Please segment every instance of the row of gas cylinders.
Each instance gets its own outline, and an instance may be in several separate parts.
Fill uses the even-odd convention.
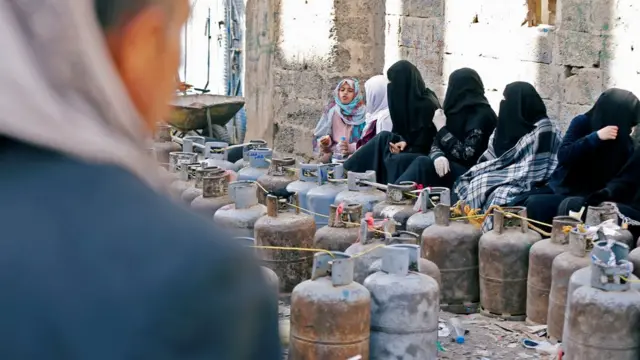
[[[246,180],[229,183],[230,176],[215,169],[213,174],[202,173],[202,189],[213,187],[215,191],[204,191],[201,197],[217,199],[206,215],[212,216],[215,222],[244,236],[254,237],[259,246],[316,248],[340,252],[350,256],[356,283],[364,284],[367,278],[382,269],[385,245],[418,246],[420,271],[436,281],[440,308],[456,313],[472,313],[479,309],[487,315],[548,325],[549,336],[568,344],[570,340],[563,336],[569,316],[567,305],[571,300],[571,291],[588,270],[593,241],[578,229],[579,221],[569,217],[555,218],[550,239],[542,240],[539,234],[528,229],[525,208],[510,208],[494,212],[494,230],[483,235],[476,227],[463,220],[451,219],[448,189],[428,189],[418,192],[414,183],[382,186],[374,183],[376,173],[348,173],[347,179],[342,179],[342,165],[301,165],[297,179],[292,174],[291,168],[296,164],[290,159],[271,159],[271,151],[260,144],[244,151],[248,165],[238,171],[238,178]],[[280,250],[261,250],[261,258],[274,272],[280,291],[287,293],[306,280],[313,277],[312,256],[304,252]],[[619,333],[611,341],[593,336],[576,339],[579,349],[588,348],[595,354],[601,354],[597,349],[616,355],[638,350],[638,326],[634,331]],[[170,155],[171,168],[183,174],[185,167],[194,171],[194,189],[198,181],[197,165],[182,152]],[[594,225],[617,216],[612,206],[605,203],[603,207],[589,209],[587,225]],[[622,230],[606,236],[619,241],[628,249],[634,244],[630,232]],[[625,329],[638,325],[638,316],[616,317],[616,325]],[[314,340],[303,335],[298,336],[309,346],[332,341],[321,337]],[[636,263],[636,272],[640,269],[640,249],[629,254],[629,260]],[[619,314],[628,314],[633,303],[617,304]],[[325,314],[308,315],[321,325],[330,317]],[[591,331],[612,330],[595,321]],[[258,199],[259,194],[265,195],[264,190],[281,197],[271,195],[264,198],[265,207]],[[313,209],[314,217],[299,212],[300,208]],[[419,323],[410,325],[402,323],[403,328],[420,328],[425,324]],[[595,359],[600,357],[573,357],[568,350],[567,359]],[[590,304],[600,311],[609,308],[604,304]],[[292,314],[292,345],[296,331]],[[373,218],[363,217],[364,212],[373,212]],[[635,284],[636,278],[630,275],[629,280]],[[420,358],[433,358],[425,353]],[[377,188],[386,188],[386,193]]]

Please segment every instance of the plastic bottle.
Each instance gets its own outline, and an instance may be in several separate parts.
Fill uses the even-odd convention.
[[[345,159],[345,157],[343,153],[340,149],[340,144],[344,141],[346,141],[346,137],[341,137],[340,140],[340,142],[335,145],[333,153],[332,162],[335,163],[338,161],[341,161]]]
[[[454,338],[457,344],[463,344],[465,341],[465,330],[461,322],[458,318],[451,318],[450,320],[449,318],[449,323],[452,329],[451,334]]]

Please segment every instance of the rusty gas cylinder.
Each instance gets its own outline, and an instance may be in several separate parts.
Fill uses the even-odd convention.
[[[484,315],[519,321],[526,318],[526,305],[528,260],[529,250],[532,245],[541,239],[540,234],[528,229],[528,220],[522,219],[527,217],[526,207],[509,207],[502,210],[495,210],[493,214],[494,229],[482,235],[479,241],[479,259],[480,301]],[[511,216],[512,213],[519,217]]]
[[[363,205],[363,213],[372,212],[375,205],[385,200],[386,196],[385,193],[370,185],[359,182],[362,180],[375,183],[376,175],[375,171],[368,171],[364,173],[358,173],[350,171],[347,174],[347,183],[348,189],[339,193],[335,198],[334,204],[347,203],[357,203]]]
[[[291,325],[289,359],[294,360],[350,359],[359,355],[361,359],[369,359],[370,306],[371,300],[369,292],[364,286],[353,281],[354,263],[351,256],[338,252],[332,254],[318,253],[314,255],[311,279],[303,282],[296,286],[291,295]]]
[[[405,230],[408,219],[417,212],[414,207],[417,196],[411,192],[417,190],[417,183],[408,181],[397,184],[387,184],[386,198],[385,200],[375,205],[373,209],[373,214],[374,218],[385,218],[395,222],[396,230]]]
[[[257,245],[264,246],[298,248],[312,248],[316,227],[313,217],[300,212],[296,193],[287,198],[279,198],[273,195],[267,195],[267,214],[257,221],[254,228]],[[281,292],[290,293],[296,285],[305,280],[309,279],[311,274],[312,255],[308,252],[304,251],[278,250],[262,250],[262,257],[268,267],[274,270],[280,279]],[[293,210],[290,205],[294,206]]]
[[[358,236],[360,231],[360,223],[362,219],[362,206],[359,204],[335,205],[330,205],[329,224],[317,230],[314,241],[314,247],[334,251],[344,251],[358,240]]]
[[[268,146],[266,141],[261,139],[255,139],[253,140],[249,140],[249,142],[243,145],[243,153],[242,151],[243,156],[241,160],[236,161],[235,165],[240,169],[245,168],[243,167],[249,166],[249,152],[254,149],[261,148],[265,148]]]
[[[214,223],[238,236],[250,237],[254,237],[254,228],[256,221],[266,215],[267,210],[265,206],[258,203],[256,191],[257,187],[253,181],[237,181],[229,184],[228,190],[229,196],[233,203],[222,207],[216,211],[213,218]]]
[[[563,330],[563,339],[570,339],[571,337],[569,325],[571,314],[571,305],[572,295],[580,286],[591,286],[592,278],[594,273],[592,266],[587,266],[573,273],[570,278],[567,295],[567,303],[565,311]],[[615,242],[609,245],[607,241],[599,241],[594,245],[594,249],[597,249],[599,242],[601,247],[607,247],[611,246],[611,249],[614,254],[617,261],[622,260],[628,260],[628,248],[625,243]],[[640,291],[640,282],[636,276],[632,274],[629,274],[622,279],[623,282],[629,282],[632,290]],[[616,283],[610,285],[618,287],[625,284]],[[592,249],[592,255],[594,252]]]
[[[196,198],[191,202],[191,208],[196,212],[204,216],[210,220],[212,220],[216,212],[217,211],[224,206],[232,203],[233,201],[228,193],[229,182],[226,173],[224,171],[208,175],[202,178],[202,194]]]
[[[437,204],[443,204],[451,207],[450,189],[442,187],[434,187],[432,188],[425,188],[419,195],[416,205],[418,212],[411,216],[407,221],[406,230],[421,235],[425,229],[435,224],[435,215],[433,210]]]
[[[264,266],[261,266],[261,270],[266,282],[277,298],[279,291],[279,280],[276,273],[272,270]],[[250,247],[255,247],[256,243],[255,239],[252,237],[235,237],[234,240],[240,243],[245,246]],[[255,254],[258,260],[260,252],[257,249],[252,252]]]
[[[432,278],[420,273],[419,250],[418,245],[391,245],[382,249],[382,270],[371,275],[365,280],[364,285],[371,294],[371,324],[370,359],[394,359],[437,360],[437,355],[439,300],[439,292],[437,282]]]
[[[435,224],[425,229],[422,235],[422,256],[434,262],[440,270],[442,278],[441,297],[440,302],[442,310],[460,314],[477,312],[480,298],[478,254],[478,245],[482,232],[479,228],[468,223],[468,220],[451,220],[451,212],[449,204],[437,204],[433,212],[435,216]]]
[[[640,359],[640,292],[634,289],[627,280],[631,277],[630,264],[625,260],[618,259],[617,254],[619,246],[608,241],[598,241],[594,246],[591,256],[591,273],[589,285],[579,287],[569,296],[567,307],[569,314],[567,318],[567,334],[563,334],[564,359],[570,360],[631,359]]]
[[[569,240],[568,230],[565,231],[565,227],[573,228],[582,221],[569,216],[558,216],[553,219],[551,237],[538,242],[531,247],[529,255],[529,268],[527,284],[527,320],[530,324],[539,325],[544,325],[547,321],[549,302],[549,294],[552,280],[551,271],[553,261],[555,257],[568,250]]]
[[[639,247],[635,249],[629,254],[629,261],[633,264],[634,268],[633,272],[636,276],[640,277],[640,247]]]
[[[598,206],[590,206],[588,207],[585,219],[585,225],[590,226],[596,226],[606,221],[610,221],[617,225],[619,224],[620,220],[617,210],[617,204],[609,202],[605,202]],[[615,231],[615,234],[607,234],[608,237],[613,240],[622,242],[626,244],[631,248],[635,247],[635,241],[630,231],[626,229],[621,228]]]
[[[567,297],[570,278],[574,272],[589,265],[590,261],[589,254],[593,247],[592,237],[581,230],[583,226],[579,225],[572,229],[569,234],[569,247],[567,251],[559,255],[553,260],[552,267],[552,277],[551,288],[549,296],[549,306],[547,320],[547,334],[553,340],[558,341],[562,340],[563,327]]]
[[[169,172],[175,173],[179,173],[179,165],[186,164],[196,164],[198,159],[197,153],[191,152],[171,152],[169,155],[169,163],[168,168]]]
[[[381,258],[381,248],[385,246],[386,242],[386,235],[395,232],[395,227],[393,223],[387,220],[376,220],[372,226],[367,223],[368,219],[362,219],[359,230],[359,240],[346,249],[345,253],[354,257],[355,262],[354,279],[357,282],[362,284],[368,275],[372,264],[377,260]]]
[[[171,132],[171,126],[164,124],[156,124],[156,130],[154,136],[153,152],[156,159],[159,163],[170,163],[170,153],[174,152],[178,152],[181,150],[181,146],[176,143],[172,141]]]
[[[420,238],[417,234],[406,231],[398,231],[390,236],[386,237],[385,242],[386,246],[397,245],[415,245],[420,246]],[[421,256],[418,260],[420,263],[420,272],[425,275],[429,276],[435,280],[436,280],[440,289],[441,283],[441,273],[437,265],[431,261]],[[382,260],[378,258],[372,265],[369,271],[369,275],[381,270],[381,264]]]
[[[173,198],[179,201],[182,201],[181,197],[183,192],[188,189],[194,186],[195,182],[194,175],[194,169],[200,166],[196,164],[189,164],[183,163],[177,165],[179,178],[171,183],[169,187],[169,192],[172,197]]]
[[[194,169],[194,181],[193,186],[188,188],[181,195],[182,202],[190,206],[194,199],[195,199],[203,194],[203,181],[204,177],[218,175],[225,175],[225,170],[217,166],[213,167],[203,167],[201,166]]]
[[[273,193],[277,196],[286,196],[287,191],[286,189],[288,185],[296,180],[296,174],[291,171],[295,166],[296,162],[294,158],[281,158],[283,159],[273,158],[266,174],[257,179],[257,183],[261,186],[263,191],[258,191],[258,199],[260,203],[265,204],[267,193]]]

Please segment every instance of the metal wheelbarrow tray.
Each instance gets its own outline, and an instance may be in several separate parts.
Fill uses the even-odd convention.
[[[173,110],[167,122],[180,131],[191,131],[195,130],[208,129],[210,124],[212,125],[225,126],[245,104],[244,97],[205,94],[178,95],[171,103]],[[208,115],[211,122],[209,125]]]

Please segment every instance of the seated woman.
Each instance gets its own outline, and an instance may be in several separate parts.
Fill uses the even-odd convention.
[[[518,196],[528,192],[538,184],[547,182],[557,164],[557,153],[561,143],[560,132],[547,116],[544,102],[531,84],[524,82],[515,82],[506,86],[503,93],[504,97],[500,104],[497,126],[489,141],[489,146],[476,165],[458,179],[454,188],[458,198],[471,207],[485,210],[494,205],[503,206],[509,204]],[[491,219],[487,218],[483,225],[483,231],[491,230],[493,226]]]
[[[314,131],[314,136],[313,143],[314,153],[318,154],[318,160],[324,163],[330,162],[334,153],[345,157],[352,153],[356,150],[356,142],[360,137],[365,124],[365,106],[359,84],[358,79],[343,79],[338,84],[334,90],[332,99],[327,106]]]
[[[392,131],[393,125],[389,110],[387,96],[387,85],[389,83],[385,75],[376,75],[365,82],[366,114],[366,124],[361,139],[357,141],[356,148],[362,147],[376,135],[383,131]]]
[[[558,208],[565,198],[572,196],[584,197],[604,188],[621,170],[633,154],[633,142],[630,135],[633,127],[640,121],[640,103],[637,97],[628,91],[613,88],[603,92],[592,108],[588,112],[573,119],[565,135],[558,154],[558,167],[552,175],[547,187],[535,195],[529,196],[524,203],[527,208],[529,217],[549,224],[558,212]]]
[[[484,86],[480,77],[473,69],[464,68],[454,71],[450,76],[444,102],[444,109],[437,111],[433,119],[434,125],[438,131],[432,146],[429,156],[421,156],[414,160],[411,165],[400,177],[397,181],[413,181],[424,186],[441,186],[451,188],[457,178],[469,170],[477,161],[480,156],[487,148],[489,138],[496,126],[497,116],[490,106],[484,94]]]
[[[392,132],[382,131],[354,153],[344,164],[345,170],[361,172],[375,169],[378,183],[393,183],[409,166],[416,157],[428,154],[436,132],[432,122],[433,115],[440,106],[437,97],[434,92],[427,88],[419,71],[413,64],[405,60],[397,62],[388,69],[387,76],[389,83],[387,87],[388,92],[387,96],[392,125]]]

